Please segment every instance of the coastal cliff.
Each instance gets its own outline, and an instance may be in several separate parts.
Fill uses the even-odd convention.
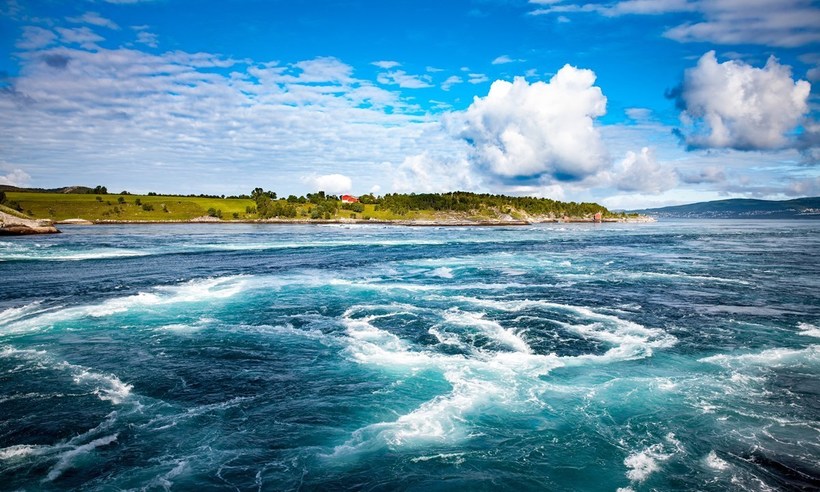
[[[60,232],[53,224],[51,220],[35,220],[18,217],[4,212],[0,212],[0,235],[18,235],[41,234],[59,233]]]

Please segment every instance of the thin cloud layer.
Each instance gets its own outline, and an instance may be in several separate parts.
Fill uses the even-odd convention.
[[[637,191],[648,193],[657,194],[672,188],[677,184],[678,179],[674,171],[658,163],[652,150],[645,146],[639,153],[629,151],[624,158],[615,166],[614,173],[617,189],[625,191]]]
[[[633,15],[695,14],[696,20],[682,23],[668,29],[662,34],[667,38],[682,42],[708,42],[727,45],[750,44],[785,47],[803,46],[820,41],[820,8],[810,0],[631,0],[597,3],[586,3],[564,2],[560,0],[529,0],[533,4],[542,5],[529,13],[533,15],[592,13],[611,18]]]
[[[793,144],[788,134],[794,130],[809,111],[808,101],[811,86],[807,81],[793,79],[790,68],[781,64],[772,56],[763,68],[756,68],[739,61],[718,62],[713,50],[702,56],[697,66],[686,71],[680,93],[680,102],[685,109],[681,116],[684,125],[683,132],[686,143],[694,148],[729,148],[741,150],[761,150],[783,148]]]
[[[353,186],[351,178],[345,175],[339,174],[328,174],[314,177],[311,181],[316,191],[325,191],[326,193],[338,195],[351,192]]]
[[[457,135],[472,146],[471,157],[477,168],[490,175],[504,180],[529,179],[538,178],[542,183],[577,180],[600,171],[606,164],[606,152],[593,120],[605,114],[607,101],[599,87],[595,87],[595,72],[566,65],[548,83],[540,82],[529,83],[519,76],[512,82],[494,81],[486,98],[477,98],[464,113],[453,115],[449,123]]]

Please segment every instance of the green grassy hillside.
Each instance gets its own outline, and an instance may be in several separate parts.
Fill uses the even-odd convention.
[[[18,205],[23,212],[38,218],[46,218],[54,220],[63,220],[73,218],[81,218],[89,220],[188,220],[201,216],[207,215],[210,208],[221,210],[225,219],[233,219],[233,213],[237,213],[240,218],[245,218],[247,207],[256,205],[251,199],[230,199],[172,196],[68,194],[51,193],[6,192],[7,202]]]
[[[528,220],[532,217],[546,219],[567,217],[589,221],[594,213],[601,212],[606,217],[612,215],[604,207],[593,203],[568,203],[528,197],[510,197],[459,192],[444,194],[389,194],[382,197],[367,196],[367,203],[344,205],[337,197],[320,194],[274,200],[264,194],[254,198],[234,198],[113,194],[81,194],[22,191],[7,191],[5,205],[33,217],[58,221],[77,218],[93,221],[186,221],[207,215],[216,216],[224,220],[251,220],[271,218],[283,220],[326,220],[357,219],[419,221],[469,221]]]

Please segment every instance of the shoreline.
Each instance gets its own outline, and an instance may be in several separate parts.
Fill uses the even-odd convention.
[[[235,224],[310,225],[385,225],[413,227],[490,227],[525,226],[541,224],[590,224],[613,223],[647,223],[656,222],[655,218],[642,216],[638,218],[605,218],[599,222],[591,219],[573,219],[565,220],[561,219],[492,221],[446,220],[364,220],[357,219],[325,220],[318,219],[296,220],[265,219],[245,220],[204,220],[200,219],[182,220],[98,220],[94,221],[71,219],[54,222],[60,225],[136,225],[189,224]]]

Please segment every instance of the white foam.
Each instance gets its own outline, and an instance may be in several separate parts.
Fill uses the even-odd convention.
[[[41,311],[40,307],[41,303],[39,300],[19,307],[9,308],[0,312],[0,325],[4,324],[28,315]]]
[[[798,329],[800,330],[800,334],[805,336],[809,336],[813,337],[820,338],[820,328],[815,325],[807,323],[802,322],[798,324]]]
[[[30,456],[39,456],[53,453],[60,449],[64,448],[47,445],[15,445],[0,449],[0,460],[6,460],[17,459]]]
[[[180,303],[193,303],[210,301],[232,297],[246,290],[250,282],[250,277],[242,275],[215,278],[197,279],[176,285],[154,287],[153,292],[142,292],[129,296],[110,299],[99,304],[72,307],[63,309],[51,308],[38,315],[28,317],[20,316],[4,323],[4,332],[11,333],[47,329],[61,322],[88,317],[105,317],[134,310]]]
[[[460,296],[454,299],[492,309],[516,312],[529,309],[538,309],[570,313],[580,319],[577,323],[569,323],[555,320],[555,323],[586,338],[592,338],[615,346],[602,356],[583,355],[576,358],[576,362],[591,361],[607,362],[621,360],[628,360],[651,356],[653,348],[667,348],[672,346],[678,341],[675,337],[660,329],[646,327],[637,323],[611,315],[599,313],[587,307],[561,304],[538,300],[491,300]]]
[[[475,328],[488,337],[519,352],[526,353],[533,353],[528,344],[516,333],[513,330],[505,328],[497,322],[485,319],[485,313],[474,313],[453,308],[445,312],[445,318],[446,322],[453,324],[471,327]]]
[[[428,273],[429,276],[438,277],[442,278],[449,279],[453,278],[453,271],[451,268],[442,266],[433,270]]]
[[[737,355],[721,354],[699,359],[700,362],[715,364],[731,369],[753,366],[776,367],[790,367],[811,364],[816,364],[820,363],[820,345],[814,345],[803,349],[794,349],[780,348],[768,349],[758,353],[750,353]]]
[[[393,313],[358,317],[363,309],[356,307],[349,309],[341,319],[346,328],[349,356],[358,363],[378,366],[386,370],[414,373],[420,370],[432,370],[440,373],[451,386],[451,390],[428,401],[394,421],[373,424],[355,431],[350,440],[335,449],[334,456],[376,449],[385,446],[390,448],[428,444],[432,442],[454,442],[469,437],[466,424],[470,415],[490,407],[503,407],[511,409],[532,404],[533,387],[544,383],[538,378],[563,364],[558,356],[533,354],[524,341],[495,322],[483,319],[481,313],[469,313],[457,310],[438,312],[443,322],[476,328],[480,332],[518,349],[512,352],[472,351],[471,358],[460,354],[446,355],[428,349],[418,348],[409,342],[372,324],[373,319],[406,312],[389,305],[382,308],[370,306],[368,310],[389,311]],[[434,327],[428,330],[442,341],[468,346],[450,334]]]
[[[660,444],[655,444],[641,451],[630,454],[624,461],[624,465],[629,469],[626,474],[627,478],[632,481],[639,482],[643,482],[653,473],[660,469],[659,462],[667,461],[672,455],[663,453],[663,446]]]
[[[60,455],[57,463],[52,467],[44,481],[52,481],[59,477],[65,470],[73,466],[73,463],[76,458],[89,453],[98,447],[105,446],[117,441],[118,433],[113,435],[102,437],[85,444],[64,452]]]
[[[151,252],[138,250],[107,248],[103,248],[80,252],[74,252],[62,250],[55,248],[50,250],[36,249],[19,251],[19,252],[0,254],[0,261],[11,261],[15,260],[32,261],[74,261],[121,258],[148,256]]]
[[[73,379],[76,384],[85,385],[91,385],[95,387],[93,393],[98,396],[101,400],[108,401],[114,404],[120,404],[130,397],[133,385],[124,383],[114,375],[106,375],[90,371],[90,370],[76,366],[69,365],[74,373]]]
[[[711,450],[705,459],[706,464],[711,468],[720,471],[726,470],[730,467],[729,463],[722,459],[718,457],[715,451]]]
[[[411,462],[416,463],[429,461],[434,460],[441,461],[446,463],[458,465],[464,463],[466,453],[440,453],[440,454],[425,456],[421,456],[411,459]]]
[[[81,386],[90,386],[92,392],[102,400],[109,401],[114,404],[120,404],[129,399],[133,386],[122,382],[116,375],[108,375],[95,372],[88,368],[63,361],[55,361],[47,352],[29,349],[18,349],[11,346],[4,346],[0,351],[0,357],[14,357],[36,362],[54,370],[66,371],[70,374],[74,383]]]

